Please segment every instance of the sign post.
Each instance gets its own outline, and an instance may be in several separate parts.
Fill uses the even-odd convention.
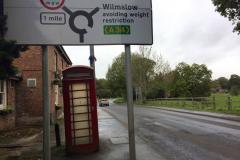
[[[4,0],[4,12],[7,16],[8,31],[5,37],[6,40],[16,40],[18,44],[37,45],[91,45],[91,54],[90,58],[94,58],[94,54],[93,45],[125,45],[125,55],[126,77],[128,103],[129,144],[130,160],[135,160],[136,158],[135,144],[134,121],[132,78],[131,69],[131,52],[130,45],[149,45],[153,44],[152,5],[151,0],[123,0],[119,1],[107,0],[51,0],[16,0]],[[43,46],[44,54],[44,86],[44,148],[45,160],[48,160],[50,154],[49,145],[50,140],[49,137],[49,110],[48,71],[47,47]],[[91,66],[94,66],[94,62],[90,60]]]
[[[135,136],[134,121],[134,114],[133,101],[133,97],[132,80],[131,63],[131,49],[130,45],[125,45],[125,74],[126,78],[127,94],[127,101],[128,119],[128,125],[129,143],[129,150],[130,160],[136,160],[135,140]]]
[[[42,55],[43,67],[43,119],[44,123],[43,132],[43,146],[44,160],[49,160],[51,159],[51,155],[50,138],[50,101],[49,96],[50,98],[49,91],[49,72],[48,55],[48,46],[44,45],[42,47],[43,57]]]
[[[90,65],[93,69],[94,76],[95,90],[96,88],[96,78],[95,63],[96,59],[95,56],[94,45],[90,45],[90,58],[89,56]]]
[[[90,58],[89,56],[90,65],[93,69],[94,67],[94,76],[95,74],[95,60],[96,62],[94,50],[94,45],[90,45]]]
[[[120,0],[122,1],[113,0],[52,0],[4,0],[4,11],[8,18],[8,31],[6,34],[5,38],[11,40],[17,40],[17,44],[27,44],[64,45],[117,45],[121,44],[140,45],[150,45],[153,43],[152,14],[152,7],[151,0]]]

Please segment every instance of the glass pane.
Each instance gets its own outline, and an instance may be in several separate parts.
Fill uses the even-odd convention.
[[[82,121],[90,119],[88,118],[88,114],[80,114],[78,115],[74,115],[74,120],[77,121]]]
[[[73,84],[72,86],[72,90],[86,90],[87,88],[85,83],[80,83],[82,84]]]
[[[74,111],[72,112],[76,114],[77,113],[87,113],[88,111],[87,106],[82,106],[80,107],[74,107],[72,110]]]
[[[73,104],[74,106],[83,105],[87,105],[88,103],[88,102],[87,98],[81,98],[79,99],[73,99]]]
[[[87,91],[74,91],[73,94],[73,98],[86,97],[87,97]]]
[[[74,122],[74,129],[78,129],[89,128],[90,126],[89,125],[89,121],[84,121],[86,122]]]
[[[78,137],[89,136],[89,129],[85,129],[83,130],[76,130],[75,133],[75,137]]]
[[[89,144],[90,142],[90,137],[82,137],[84,138],[79,138],[75,139],[75,144],[78,145],[85,144]]]

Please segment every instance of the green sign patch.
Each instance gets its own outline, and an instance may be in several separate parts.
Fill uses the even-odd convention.
[[[104,34],[107,35],[130,35],[131,33],[131,29],[129,25],[104,25]]]

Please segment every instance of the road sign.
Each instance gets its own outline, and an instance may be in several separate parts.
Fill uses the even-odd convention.
[[[51,10],[55,10],[61,8],[65,1],[66,0],[40,0],[40,1],[44,7]]]
[[[46,44],[75,45],[84,44],[82,45],[93,44],[153,44],[152,15],[152,7],[151,0],[16,0],[4,0],[4,12],[8,17],[8,30],[5,39],[12,40],[16,40],[18,44]]]

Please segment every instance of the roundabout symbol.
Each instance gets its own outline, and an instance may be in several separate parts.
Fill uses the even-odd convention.
[[[64,5],[65,0],[40,0],[40,1],[44,7],[50,10],[56,10],[60,8]]]
[[[93,21],[93,17],[99,10],[98,6],[89,13],[85,11],[80,10],[73,12],[70,10],[69,10],[65,5],[62,9],[70,15],[69,21],[69,25],[73,32],[77,33],[78,34],[79,34],[80,39],[80,43],[83,43],[84,41],[84,34],[87,34],[88,33],[86,29],[80,28],[77,27],[74,22],[77,17],[80,16],[84,16],[88,21],[88,27],[92,28],[94,23]]]

